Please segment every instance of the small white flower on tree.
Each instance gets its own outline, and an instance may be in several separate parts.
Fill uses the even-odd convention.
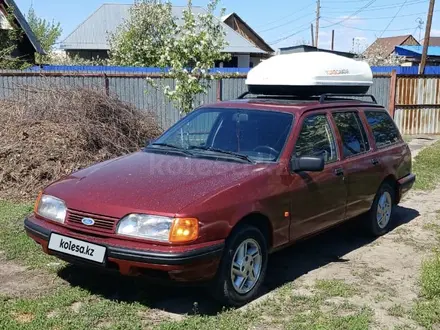
[[[367,62],[371,66],[399,66],[406,61],[406,58],[395,53],[390,54],[384,47],[376,46],[372,47],[368,49],[361,54],[358,55],[359,58]]]
[[[195,15],[192,10],[192,1],[188,0],[187,8],[183,12],[183,16],[180,20],[172,16],[172,4],[151,0],[144,0],[136,3],[131,11],[129,19],[124,23],[119,32],[112,36],[111,43],[111,61],[115,64],[137,66],[153,66],[168,69],[167,75],[175,79],[175,85],[174,89],[168,86],[163,88],[164,95],[179,109],[184,113],[190,112],[194,106],[194,100],[197,95],[206,93],[212,81],[218,77],[210,74],[209,70],[215,66],[215,62],[227,60],[230,55],[222,52],[227,45],[225,38],[225,32],[221,23],[214,14],[220,0],[210,0],[205,14]],[[150,78],[148,83],[155,85]],[[225,14],[223,9],[221,15]]]
[[[118,28],[117,32],[111,35],[109,39],[110,47],[110,63],[115,65],[130,66],[140,66],[144,67],[157,66],[165,44],[170,42],[172,36],[175,32],[176,24],[172,14],[172,7],[171,3],[163,3],[158,0],[137,1],[129,10],[129,18],[122,23]]]

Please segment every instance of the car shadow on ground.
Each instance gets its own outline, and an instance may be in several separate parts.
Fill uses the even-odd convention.
[[[59,271],[59,276],[73,286],[77,286],[110,300],[129,302],[136,302],[144,305],[149,308],[159,309],[174,314],[190,314],[215,315],[224,308],[212,299],[206,286],[182,285],[167,285],[153,284],[142,278],[132,277],[124,277],[114,273],[68,265]],[[347,262],[344,256],[353,251],[374,241],[376,239],[363,235],[360,229],[362,219],[355,219],[340,226],[326,232],[303,241],[270,256],[267,275],[261,295],[267,294],[279,287],[313,270],[334,262]],[[416,210],[398,206],[396,209],[394,229],[415,219],[420,214]]]

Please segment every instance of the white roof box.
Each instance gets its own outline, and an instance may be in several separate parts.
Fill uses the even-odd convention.
[[[249,71],[246,82],[250,93],[254,94],[273,95],[318,95],[326,93],[353,94],[365,94],[372,84],[372,72],[369,66],[366,62],[358,61],[352,59],[326,52],[308,52],[274,56],[262,62]]]

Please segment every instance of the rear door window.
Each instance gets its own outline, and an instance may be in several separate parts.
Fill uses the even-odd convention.
[[[303,123],[302,128],[295,147],[295,157],[312,156],[322,156],[327,164],[337,160],[336,146],[334,136],[326,116],[325,114],[317,114],[306,117]]]
[[[355,111],[348,112],[339,112],[333,113],[333,117],[340,134],[342,141],[343,150],[343,154],[345,157],[349,157],[368,151],[370,148],[365,130],[360,119],[359,114]]]
[[[377,148],[381,148],[396,143],[400,141],[400,135],[393,120],[391,118],[386,112],[382,111],[365,111],[365,114],[373,133]]]

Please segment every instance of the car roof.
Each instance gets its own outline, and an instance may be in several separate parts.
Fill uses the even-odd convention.
[[[321,103],[318,98],[314,97],[308,98],[290,98],[266,97],[262,98],[258,97],[259,98],[238,99],[236,100],[224,101],[202,106],[201,108],[223,108],[244,109],[270,111],[285,112],[294,114],[299,116],[308,111],[323,109],[358,107],[367,107],[381,109],[385,109],[381,105],[369,102],[365,102],[353,99],[333,99],[330,101]]]

